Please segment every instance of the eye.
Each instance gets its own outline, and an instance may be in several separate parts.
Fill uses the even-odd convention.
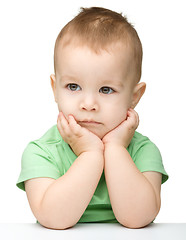
[[[72,91],[77,91],[81,89],[79,85],[74,83],[71,83],[67,85],[67,88]]]
[[[103,93],[104,94],[110,94],[114,92],[115,92],[112,88],[104,86],[105,87],[102,87],[99,91]]]

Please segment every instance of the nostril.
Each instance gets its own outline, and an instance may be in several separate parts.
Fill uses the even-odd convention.
[[[80,109],[86,111],[96,111],[98,108],[98,106],[96,102],[94,101],[88,101],[84,99],[81,103],[80,105]]]
[[[82,110],[91,111],[96,111],[97,109],[97,107],[95,106],[87,106],[89,105],[85,106],[86,105],[82,106],[81,107]]]
[[[81,109],[88,111],[96,111],[96,110],[95,106],[94,108],[90,108],[84,107]]]

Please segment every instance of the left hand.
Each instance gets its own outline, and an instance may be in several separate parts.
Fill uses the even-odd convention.
[[[130,108],[127,113],[127,119],[122,122],[115,128],[109,132],[103,137],[102,142],[103,142],[105,146],[111,143],[112,144],[124,146],[126,149],[130,143],[137,128],[139,124],[139,117],[137,113],[134,109]]]

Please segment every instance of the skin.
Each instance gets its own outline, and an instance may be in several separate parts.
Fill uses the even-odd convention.
[[[146,87],[145,83],[135,83],[134,75],[129,71],[131,64],[130,51],[126,47],[116,44],[115,48],[110,48],[110,51],[103,51],[99,54],[95,54],[87,46],[82,47],[68,46],[58,49],[57,64],[58,62],[56,75],[51,74],[51,83],[55,98],[59,111],[57,122],[58,129],[63,139],[67,142],[78,157],[65,175],[56,180],[48,178],[31,179],[25,182],[25,186],[29,203],[34,214],[40,223],[45,227],[57,229],[65,229],[71,227],[77,223],[88,205],[94,193],[104,168],[106,181],[112,207],[117,220],[125,227],[133,228],[137,228],[145,226],[151,222],[159,212],[160,202],[161,174],[156,172],[148,172],[142,173],[138,170],[126,149],[128,146],[139,124],[139,118],[137,113],[134,109],[142,96]]]
[[[116,127],[127,118],[127,112],[131,105],[134,105],[137,98],[143,92],[145,87],[144,83],[139,84],[133,90],[133,83],[128,75],[128,67],[130,64],[130,53],[125,48],[125,55],[118,46],[114,51],[110,52],[103,51],[100,55],[95,54],[88,47],[74,48],[70,46],[65,48],[59,49],[60,53],[58,61],[59,62],[56,75],[57,76],[51,75],[51,82],[56,102],[60,113],[62,111],[67,120],[69,115],[73,116],[79,125],[91,131],[101,139],[105,136],[104,135]],[[91,125],[83,123],[84,120],[90,120],[94,122],[99,122],[100,124]],[[70,86],[67,84],[73,84],[74,91],[70,90]]]

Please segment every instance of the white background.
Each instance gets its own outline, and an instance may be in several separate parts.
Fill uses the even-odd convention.
[[[18,189],[15,185],[20,172],[21,156],[24,149],[29,141],[39,138],[52,126],[57,122],[57,108],[50,85],[50,75],[53,71],[53,51],[56,38],[62,27],[76,15],[81,7],[99,6],[109,8],[118,12],[123,12],[134,25],[142,41],[144,53],[142,81],[147,83],[146,92],[136,109],[140,117],[140,124],[138,131],[147,136],[157,145],[161,152],[165,168],[170,177],[168,181],[162,185],[162,205],[161,210],[155,222],[186,222],[186,181],[185,126],[186,120],[185,107],[186,99],[185,95],[186,77],[185,67],[186,63],[186,9],[184,1],[158,0],[154,1],[142,0],[125,0],[119,1],[97,0],[71,0],[65,1],[59,0],[34,0],[30,1],[18,0],[0,1],[0,115],[0,161],[1,165],[0,174],[0,222],[35,222],[27,201],[25,192]]]

